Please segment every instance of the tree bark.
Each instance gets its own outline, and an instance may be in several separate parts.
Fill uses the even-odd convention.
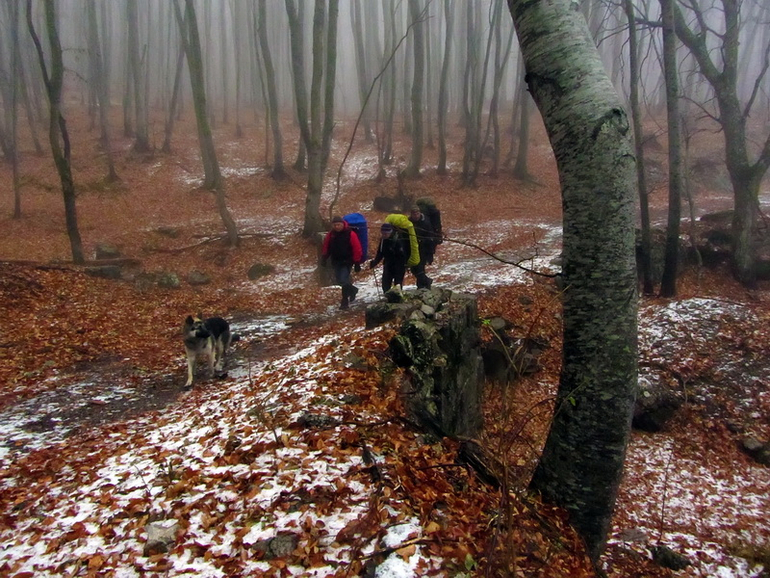
[[[215,191],[217,208],[227,232],[228,244],[233,247],[239,244],[237,228],[227,206],[224,188],[224,184],[220,171],[212,134],[207,115],[203,65],[201,54],[200,39],[198,33],[197,19],[194,6],[194,0],[185,0],[185,13],[183,18],[180,8],[175,0],[174,4],[176,18],[179,25],[183,44],[186,54],[191,81],[197,128],[204,168],[204,188]]]
[[[629,65],[630,73],[629,88],[630,92],[629,99],[634,135],[634,144],[636,159],[637,184],[639,193],[641,228],[641,253],[639,261],[642,275],[643,292],[648,295],[652,294],[654,290],[652,276],[651,253],[651,239],[649,205],[645,169],[645,160],[643,144],[643,131],[639,101],[639,83],[640,69],[638,43],[633,0],[625,0],[624,5],[629,31]]]
[[[20,74],[21,66],[19,36],[19,8],[18,3],[14,2],[6,6],[11,27],[11,45],[10,86],[11,94],[10,103],[6,103],[6,109],[10,109],[11,117],[11,155],[13,194],[14,200],[13,219],[20,219],[22,215],[21,202],[21,189],[19,175],[18,124],[17,120],[18,98],[20,90],[21,75]]]
[[[740,3],[736,0],[720,0],[724,17],[724,31],[715,39],[722,42],[717,51],[713,49],[712,29],[707,26],[703,14],[696,4],[690,4],[699,28],[692,30],[679,9],[675,7],[675,33],[696,59],[701,73],[712,87],[719,111],[717,118],[724,134],[727,170],[730,176],[734,196],[733,237],[733,267],[736,278],[748,288],[756,284],[756,250],[753,241],[756,224],[759,189],[764,176],[770,166],[770,133],[760,148],[756,160],[752,162],[749,158],[746,124],[753,102],[753,98],[744,107],[738,96],[737,76],[740,33]],[[720,58],[716,62],[712,59],[712,54],[718,54]]]
[[[596,562],[604,549],[623,468],[637,384],[637,300],[634,251],[634,159],[629,136],[629,126],[624,110],[605,72],[582,15],[574,9],[572,0],[541,2],[508,0],[527,70],[526,81],[542,115],[557,162],[562,187],[563,213],[563,274],[566,287],[563,298],[563,364],[553,420],[546,444],[530,486],[547,500],[562,506],[569,512],[571,521],[585,541],[591,558]]]
[[[409,0],[409,11],[414,33],[414,73],[411,92],[412,144],[412,150],[409,164],[406,170],[406,176],[413,178],[420,176],[424,143],[423,109],[422,111],[425,70],[425,46],[424,22],[420,21],[422,17],[422,10],[419,0]]]
[[[369,143],[373,141],[371,126],[371,108],[366,100],[366,96],[369,90],[370,82],[367,73],[368,69],[364,39],[362,7],[361,6],[361,0],[352,0],[350,4],[351,16],[351,24],[353,35],[355,50],[355,58],[360,104],[363,111],[362,120],[365,142]]]
[[[451,53],[453,30],[453,22],[454,0],[444,0],[445,30],[445,38],[444,53],[439,86],[438,106],[437,111],[438,137],[438,159],[437,174],[442,175],[447,174],[447,149],[446,138],[448,103],[448,81],[449,65],[451,61]]]
[[[663,64],[666,90],[668,141],[669,187],[668,212],[663,273],[661,283],[661,296],[670,298],[676,295],[676,285],[678,274],[679,239],[681,226],[682,168],[681,126],[679,108],[679,87],[673,14],[675,0],[660,0],[663,28]]]
[[[164,130],[164,140],[161,151],[167,153],[171,153],[171,142],[176,114],[180,97],[182,72],[183,70],[185,51],[182,45],[177,56],[173,88],[165,125]]]
[[[92,60],[92,70],[95,77],[91,80],[95,86],[95,90],[98,103],[100,128],[101,132],[101,144],[105,152],[107,163],[107,182],[114,182],[120,180],[116,171],[111,145],[111,133],[109,121],[109,112],[110,106],[108,78],[102,55],[96,15],[96,6],[94,0],[89,0],[87,4],[89,56]]]
[[[331,144],[331,137],[334,124],[334,101],[333,94],[336,77],[336,49],[338,6],[338,0],[331,0],[328,4],[322,0],[316,0],[314,12],[312,45],[313,65],[310,98],[310,114],[308,119],[302,48],[301,27],[294,0],[285,0],[290,30],[293,73],[294,77],[298,120],[302,137],[305,143],[308,159],[308,177],[303,234],[305,238],[313,238],[325,228],[320,210],[323,180]]]
[[[37,50],[38,57],[48,97],[50,109],[49,116],[49,139],[55,164],[60,178],[64,202],[66,226],[74,264],[85,264],[83,248],[78,226],[75,187],[72,175],[70,142],[65,120],[63,116],[61,99],[62,93],[64,69],[61,45],[57,27],[56,7],[54,0],[44,0],[45,19],[50,50],[50,60],[51,68],[49,77],[42,46],[33,26],[31,0],[27,0],[26,10],[27,24]]]
[[[279,119],[279,108],[275,72],[267,36],[266,0],[259,0],[259,28],[258,32],[265,72],[268,97],[268,105],[270,122],[272,129],[274,148],[272,178],[277,179],[285,179],[286,173],[283,162],[283,141]]]
[[[133,93],[135,132],[134,150],[141,153],[151,152],[147,121],[145,96],[142,89],[144,85],[142,81],[142,59],[140,55],[137,9],[136,0],[127,0],[128,40],[128,54]]]
[[[285,0],[285,4],[289,23],[292,72],[294,91],[294,97],[297,119],[300,131],[300,145],[297,158],[294,165],[295,170],[304,170],[306,158],[307,148],[310,138],[308,123],[308,99],[305,75],[304,40],[304,15],[301,1],[298,7],[294,0]]]

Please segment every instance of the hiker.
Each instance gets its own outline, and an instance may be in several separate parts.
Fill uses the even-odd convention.
[[[420,207],[416,205],[411,208],[409,219],[413,224],[418,243],[419,257],[419,263],[411,268],[411,273],[415,276],[418,289],[423,288],[430,289],[433,280],[425,274],[425,268],[427,264],[432,264],[435,250],[436,233],[430,221],[421,211]]]
[[[355,266],[356,271],[360,271],[360,264],[363,257],[361,244],[356,234],[340,216],[333,216],[331,229],[324,238],[322,249],[322,266],[326,265],[327,260],[331,261],[335,280],[341,287],[342,296],[340,305],[340,309],[348,309],[350,302],[354,301],[358,290],[351,282],[351,268]]]
[[[383,266],[381,284],[384,294],[394,286],[402,286],[410,253],[410,246],[409,239],[404,231],[400,231],[391,224],[386,222],[381,227],[381,236],[376,255],[369,263],[369,268],[374,269],[382,260]]]

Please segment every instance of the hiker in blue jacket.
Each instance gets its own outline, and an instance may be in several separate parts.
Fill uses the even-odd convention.
[[[381,227],[381,237],[375,257],[368,265],[371,270],[383,261],[383,269],[381,279],[381,285],[384,293],[394,286],[402,286],[406,270],[406,264],[410,255],[410,244],[406,233],[398,230],[391,223],[384,223]]]

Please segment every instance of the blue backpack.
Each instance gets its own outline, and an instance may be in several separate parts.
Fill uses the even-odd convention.
[[[343,218],[348,224],[351,229],[356,233],[362,248],[362,262],[368,260],[368,227],[366,219],[361,213],[351,213],[343,216]]]

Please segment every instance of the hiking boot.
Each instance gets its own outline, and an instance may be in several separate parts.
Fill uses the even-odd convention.
[[[349,299],[350,303],[353,303],[359,290],[356,286],[351,285],[349,288]]]
[[[342,298],[341,303],[339,308],[342,310],[345,310],[349,309],[349,304],[348,297],[349,296],[345,295]]]

